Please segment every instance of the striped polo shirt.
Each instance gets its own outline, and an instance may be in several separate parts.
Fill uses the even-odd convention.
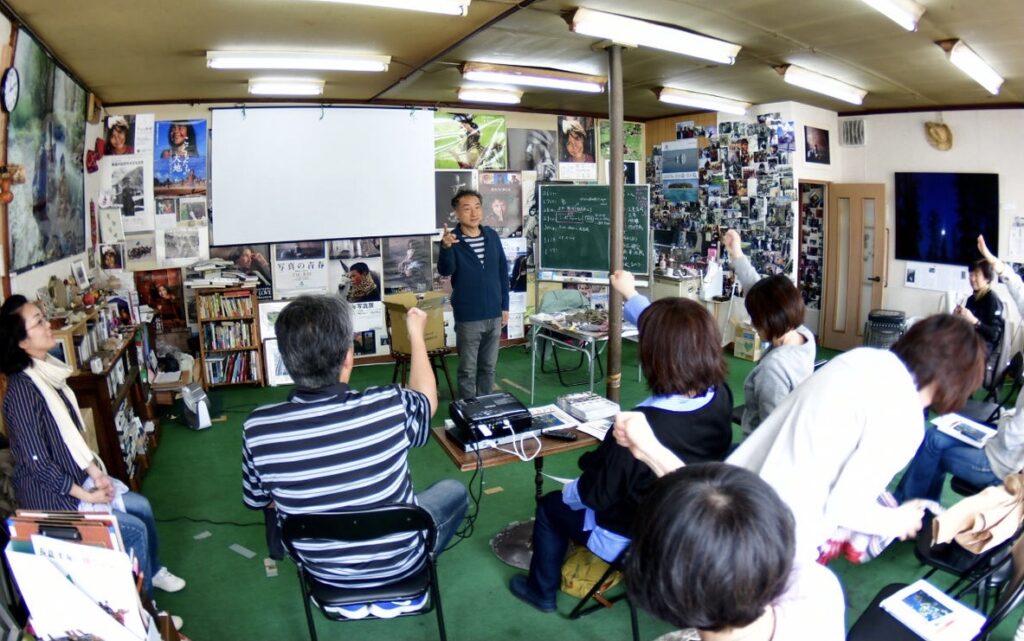
[[[483,266],[485,259],[485,235],[482,233],[475,237],[467,236],[462,236],[462,242],[466,243],[474,252]]]
[[[341,383],[314,390],[297,388],[285,403],[256,408],[243,424],[243,499],[248,508],[261,509],[273,501],[281,518],[294,514],[329,512],[340,509],[416,502],[407,457],[408,448],[424,446],[430,434],[430,406],[425,394],[395,386],[374,387],[358,392]],[[328,583],[349,588],[367,588],[391,583],[421,570],[426,553],[416,534],[406,534],[346,544],[313,540],[301,542],[295,546],[311,574]]]

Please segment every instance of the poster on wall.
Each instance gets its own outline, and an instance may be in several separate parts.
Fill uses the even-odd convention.
[[[208,227],[202,226],[188,226],[156,231],[156,257],[158,264],[162,267],[183,267],[208,258],[209,252]]]
[[[264,351],[268,385],[272,386],[289,385],[294,383],[287,370],[280,352],[277,339],[264,340]]]
[[[101,156],[108,156],[142,154],[148,154],[152,151],[154,130],[154,114],[140,114],[138,115],[116,115],[107,117],[105,123],[105,135],[102,146],[97,145]]]
[[[184,303],[182,275],[180,269],[172,268],[134,273],[134,278],[140,304],[148,305],[153,310],[157,331],[162,332],[182,330],[186,329],[186,315]]]
[[[25,194],[14,199],[8,206],[8,253],[11,271],[15,273],[85,251],[84,170],[83,164],[86,117],[86,91],[68,76],[25,30],[18,30],[13,65],[20,77],[20,97],[8,120],[7,163],[23,165],[26,177]]]
[[[387,340],[387,332],[385,316],[386,311],[383,303],[377,302],[358,302],[351,305],[351,311],[353,326],[354,352],[356,356],[366,356],[389,353],[389,344]]]
[[[156,242],[154,232],[142,232],[144,233],[129,234],[125,236],[125,266],[128,271],[142,271],[158,268],[155,248]]]
[[[435,170],[435,220],[437,229],[447,225],[450,230],[458,223],[452,204],[452,198],[462,189],[477,189],[477,179],[476,172],[471,170]]]
[[[156,196],[181,196],[207,194],[207,120],[176,120],[155,122],[153,157],[154,174],[153,189]]]
[[[381,256],[381,239],[376,237],[371,238],[362,238],[333,240],[329,242],[329,257],[332,259],[341,259],[371,257],[377,257]]]
[[[515,171],[534,171],[540,180],[548,181],[557,179],[557,168],[555,160],[557,152],[556,145],[556,132],[552,130],[528,129],[521,129],[509,128],[508,133],[508,143],[509,169]]]
[[[632,122],[623,122],[623,160],[630,161],[643,161],[643,133],[644,127],[642,123]],[[601,158],[610,159],[610,141],[611,133],[609,120],[599,120],[599,134]]]
[[[274,299],[286,299],[293,298],[306,294],[326,294],[328,290],[328,262],[325,243],[321,241],[274,244],[271,249],[274,257],[273,274]]]
[[[521,198],[522,192],[520,176],[518,172],[481,172],[480,177],[480,190],[484,215],[483,224],[494,229],[500,237],[505,238],[516,236],[522,236],[523,230],[522,202]]]
[[[464,113],[437,112],[434,121],[434,145],[435,169],[463,169],[502,170],[506,169],[506,124],[504,116],[483,115]]]
[[[809,163],[830,164],[829,130],[806,126],[804,127],[805,137],[805,160]]]
[[[431,255],[430,236],[415,236],[411,237],[393,237],[383,239],[384,295],[406,292],[423,293],[430,289],[431,282]]]
[[[340,264],[342,275],[339,291],[350,303],[374,302],[381,300],[382,290],[381,276],[383,265],[383,261],[381,256],[347,259],[336,259]]]
[[[559,142],[558,153],[559,162],[558,167],[559,178],[565,180],[597,180],[597,167],[595,159],[595,133],[594,118],[579,116],[558,116],[558,122]]]
[[[122,156],[110,156],[103,159],[100,165],[103,204],[120,210],[124,230],[129,233],[148,231],[155,229],[153,185],[146,177],[152,175],[151,160],[146,156],[137,154]]]

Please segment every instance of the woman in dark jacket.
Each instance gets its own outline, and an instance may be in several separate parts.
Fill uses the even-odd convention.
[[[982,258],[973,264],[969,273],[969,280],[973,293],[962,306],[957,306],[954,313],[972,323],[986,345],[988,355],[998,352],[1004,329],[1003,306],[997,295],[991,289],[991,284],[994,277],[991,264]]]
[[[725,365],[718,326],[707,310],[697,302],[681,298],[656,300],[639,315],[638,325],[640,334],[639,359],[652,395],[635,408],[644,414],[654,431],[677,456],[689,463],[723,460],[731,444],[732,393],[725,383]],[[563,491],[547,494],[538,505],[533,534],[533,554],[528,576],[517,575],[510,580],[510,589],[516,596],[544,612],[553,611],[560,580],[560,570],[570,539],[587,546],[593,553],[609,562],[617,559],[629,544],[628,534],[642,494],[655,479],[655,474],[616,442],[610,429],[599,448],[580,457],[581,476],[564,487]]]

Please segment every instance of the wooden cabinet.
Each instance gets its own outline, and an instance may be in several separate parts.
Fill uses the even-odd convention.
[[[138,490],[149,464],[149,454],[157,444],[158,426],[148,386],[140,375],[139,348],[148,337],[142,334],[148,330],[148,326],[138,326],[135,332],[126,332],[116,339],[118,343],[114,349],[94,352],[92,356],[102,358],[103,367],[97,374],[85,368],[69,378],[68,383],[75,393],[80,407],[90,410],[94,425],[97,452],[106,465],[108,474],[121,480],[134,490]],[[152,423],[151,431],[146,431],[146,423]]]
[[[264,384],[261,339],[260,341],[257,301],[254,288],[234,289],[196,289],[196,306],[200,329],[200,343],[203,384],[205,388],[246,383]]]

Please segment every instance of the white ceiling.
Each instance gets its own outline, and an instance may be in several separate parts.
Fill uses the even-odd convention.
[[[917,32],[907,32],[859,0],[580,0],[573,2],[550,0],[474,0],[465,18],[301,0],[43,0],[5,0],[7,5],[106,105],[249,100],[246,81],[254,72],[211,70],[205,66],[205,51],[219,49],[341,50],[392,55],[391,70],[380,74],[331,72],[315,73],[327,81],[323,102],[452,104],[462,80],[457,65],[470,60],[541,66],[602,75],[607,74],[607,53],[592,49],[596,39],[571,33],[562,15],[577,7],[588,7],[674,25],[744,46],[734,66],[724,66],[650,49],[627,49],[622,57],[626,116],[633,119],[651,119],[678,113],[684,109],[657,102],[652,88],[672,85],[758,104],[793,100],[845,113],[964,106],[1024,106],[1024,0],[917,0],[927,8]],[[785,84],[772,66],[795,63],[866,89],[869,94],[860,108]],[[992,96],[948,62],[935,40],[962,38],[1006,79],[999,96]],[[521,107],[538,111],[607,113],[607,97],[526,88]]]

